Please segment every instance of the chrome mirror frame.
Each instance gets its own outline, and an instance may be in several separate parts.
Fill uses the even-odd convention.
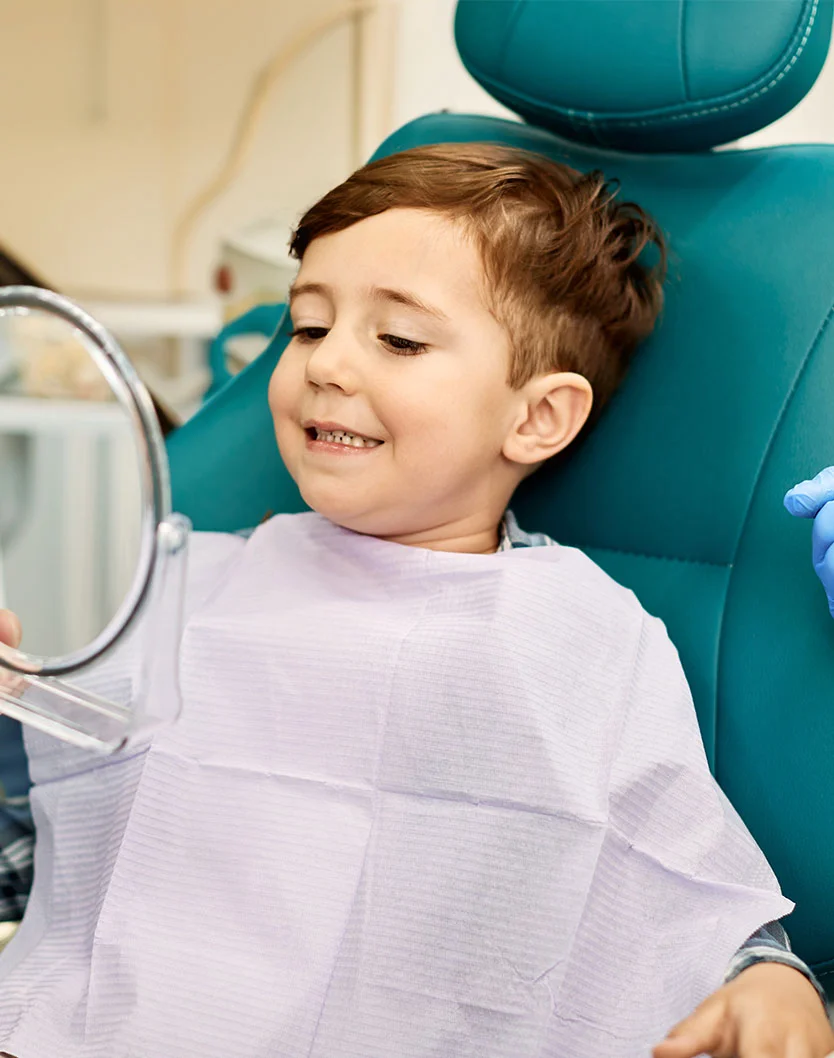
[[[157,605],[163,611],[157,635],[168,634],[169,641],[155,643],[171,672],[167,673],[176,689],[176,656],[179,644],[187,546],[191,525],[185,517],[172,513],[169,469],[163,436],[148,392],[128,358],[110,333],[74,302],[49,290],[26,286],[0,287],[0,315],[43,312],[65,321],[81,335],[85,345],[129,419],[140,459],[141,515],[139,558],[127,595],[106,627],[87,645],[55,659],[34,655],[0,644],[0,668],[18,674],[21,679],[0,681],[0,711],[79,745],[115,750],[172,720],[179,711],[179,694],[161,710],[150,700],[131,708],[108,702],[54,678],[74,673],[104,656],[132,628],[149,605]],[[143,674],[143,692],[150,695],[157,663],[150,658]]]

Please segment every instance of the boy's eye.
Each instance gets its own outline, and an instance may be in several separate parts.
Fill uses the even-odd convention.
[[[427,348],[426,344],[390,334],[382,334],[378,336],[381,341],[399,354],[414,355],[424,352]]]
[[[328,329],[323,327],[297,327],[290,332],[290,339],[297,339],[302,342],[312,342],[323,339],[328,332]]]
[[[391,334],[379,334],[378,339],[399,355],[416,355],[425,351],[427,347],[426,344]],[[329,328],[317,326],[307,326],[293,329],[290,333],[290,339],[296,339],[302,343],[311,343],[322,340],[328,334]]]

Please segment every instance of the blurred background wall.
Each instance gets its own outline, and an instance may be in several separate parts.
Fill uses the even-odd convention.
[[[178,217],[222,161],[254,78],[270,57],[305,26],[345,3],[331,0],[61,0],[0,0],[0,159],[0,240],[57,286],[77,293],[161,297],[171,292],[171,240]],[[269,94],[241,176],[208,210],[188,247],[187,286],[191,291],[206,291],[219,234],[279,208],[301,209],[347,173],[353,164],[352,71],[354,48],[351,22],[343,20],[294,60]],[[361,154],[388,128],[390,48],[382,15],[363,20],[363,100]]]

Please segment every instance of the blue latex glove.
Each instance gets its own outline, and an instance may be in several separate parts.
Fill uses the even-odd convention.
[[[788,491],[784,499],[785,508],[794,516],[814,519],[812,535],[812,560],[814,569],[823,585],[828,599],[830,612],[834,617],[834,467],[827,467],[810,480],[803,481]]]

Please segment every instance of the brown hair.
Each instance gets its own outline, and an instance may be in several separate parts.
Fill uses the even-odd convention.
[[[485,270],[487,307],[509,333],[511,348],[509,384],[517,389],[537,375],[557,370],[578,372],[589,380],[594,392],[594,420],[623,377],[638,343],[651,332],[661,307],[666,258],[665,244],[659,228],[639,206],[616,199],[617,187],[597,171],[584,174],[535,153],[488,143],[429,145],[394,154],[365,165],[311,207],[301,219],[290,243],[291,253],[300,260],[313,239],[344,230],[359,221],[393,208],[430,209],[460,222],[475,239]],[[641,257],[650,244],[655,248],[655,264],[649,265]]]

